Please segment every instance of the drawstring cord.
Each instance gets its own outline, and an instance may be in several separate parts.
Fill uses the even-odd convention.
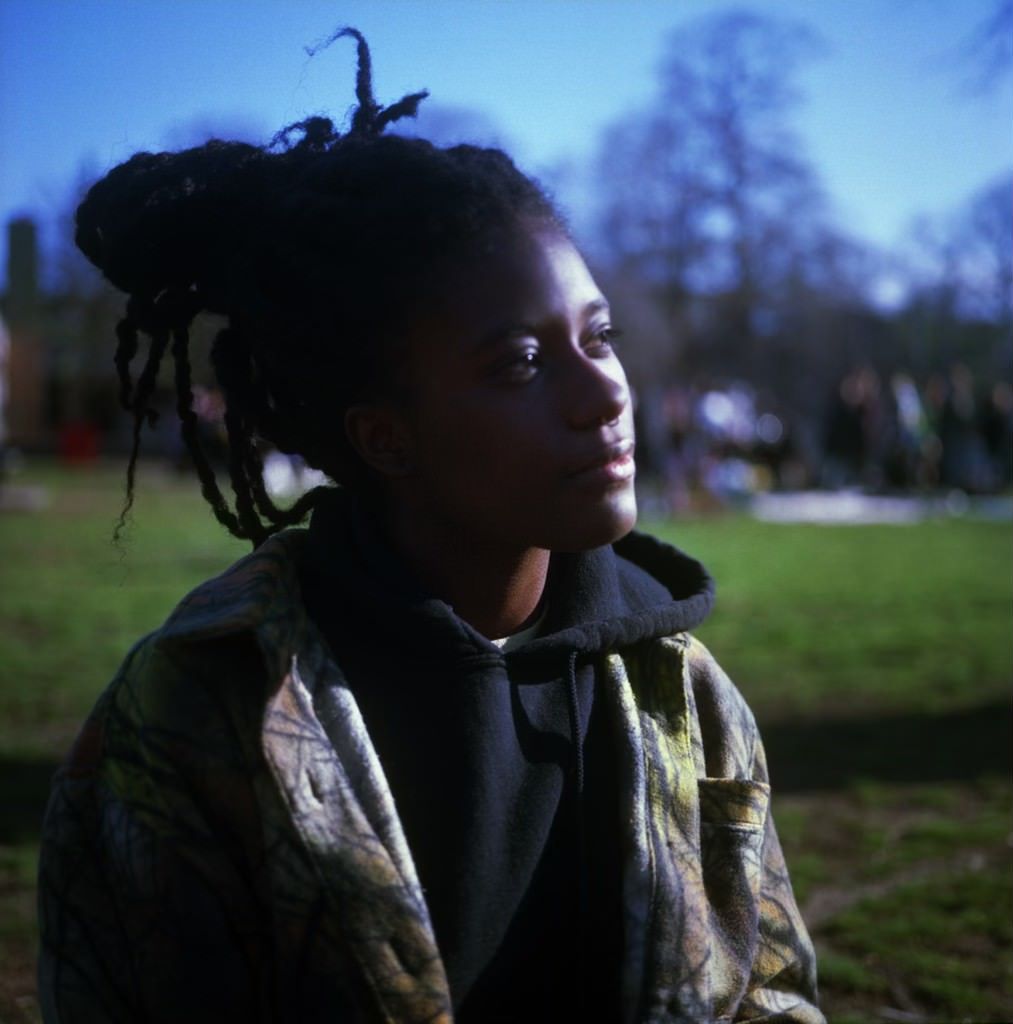
[[[580,730],[580,722],[576,676],[577,651],[573,650],[568,657],[568,679],[569,711],[571,735],[574,748],[574,774],[578,799],[582,795],[584,787],[584,770],[583,743]]]
[[[576,675],[577,650],[569,653],[567,678],[568,704],[571,734],[574,751],[573,775],[574,779],[574,806],[577,853],[578,913],[577,919],[581,926],[588,920],[589,902],[588,894],[589,884],[584,837],[583,793],[584,789],[584,761],[583,740],[581,732]],[[578,1007],[582,1007],[584,994],[583,955],[578,954],[576,983],[575,988]]]

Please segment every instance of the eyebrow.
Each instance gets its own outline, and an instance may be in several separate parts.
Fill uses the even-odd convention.
[[[585,319],[599,312],[610,312],[610,303],[603,297],[592,301],[585,307],[582,314]]]
[[[473,351],[479,352],[508,338],[537,334],[539,329],[538,325],[528,321],[515,321],[501,324],[493,328],[478,338],[471,347]],[[589,302],[582,310],[581,315],[582,320],[588,320],[597,313],[610,311],[610,306],[606,298],[602,297]]]

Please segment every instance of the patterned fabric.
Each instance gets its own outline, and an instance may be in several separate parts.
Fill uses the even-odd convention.
[[[348,1021],[447,1022],[453,1019],[447,983],[423,896],[388,787],[357,706],[300,601],[295,566],[304,533],[290,530],[188,596],[161,629],[138,644],[96,706],[54,784],[45,824],[40,874],[40,991],[45,1021],[52,1022]],[[814,953],[797,910],[771,817],[764,755],[751,714],[732,684],[698,640],[678,634],[601,654],[602,690],[619,732],[626,829],[624,1006],[627,1022],[781,1021],[816,1022]],[[337,685],[341,726],[325,733],[312,708],[317,687]]]

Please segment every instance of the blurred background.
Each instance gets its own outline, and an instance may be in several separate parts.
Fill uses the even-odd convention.
[[[34,1020],[34,866],[48,778],[129,644],[160,623],[181,594],[243,553],[203,508],[176,432],[169,379],[159,400],[166,413],[145,437],[135,520],[123,546],[109,540],[120,507],[131,420],[117,405],[113,332],[122,304],[73,247],[73,210],[89,183],[137,150],[183,149],[215,136],[267,143],[279,128],[319,111],[341,119],[351,109],[354,50],[345,40],[311,58],[306,52],[342,23],[360,28],[371,43],[379,102],[425,87],[432,93],[409,130],[439,141],[500,144],[555,194],[612,305],[637,403],[639,484],[645,525],[705,560],[719,581],[719,609],[701,632],[756,709],[770,749],[777,814],[801,902],[820,950],[826,1006],[835,1021],[1013,1020],[1009,860],[1010,521],[1013,516],[1013,1],[996,0],[754,0],[731,7],[712,0],[301,0],[0,0],[0,782],[0,1021]],[[222,442],[221,403],[205,360],[196,359],[196,407],[209,449]],[[279,456],[268,461],[269,488],[282,497],[314,482],[303,466]]]

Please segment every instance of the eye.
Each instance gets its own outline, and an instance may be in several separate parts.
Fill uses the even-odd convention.
[[[493,374],[497,379],[506,383],[525,383],[535,378],[542,368],[542,359],[537,349],[530,348],[512,354],[501,361],[494,367]]]
[[[618,340],[622,335],[622,331],[610,325],[605,325],[592,331],[584,347],[587,352],[594,357],[605,356],[612,353]]]

